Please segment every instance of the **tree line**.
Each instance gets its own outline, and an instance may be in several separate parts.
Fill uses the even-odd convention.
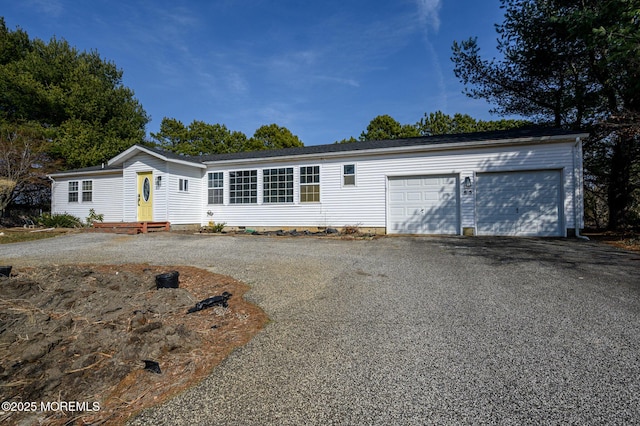
[[[500,59],[487,59],[482,56],[476,38],[452,42],[452,59],[455,75],[464,85],[467,96],[488,101],[497,115],[520,116],[523,120],[477,120],[465,114],[448,115],[440,111],[427,113],[415,124],[401,124],[389,115],[376,116],[356,139],[353,135],[335,143],[356,143],[361,141],[516,128],[533,124],[588,131],[592,136],[585,142],[586,214],[592,224],[616,229],[640,225],[640,37],[640,4],[634,0],[501,0],[505,20],[496,26]],[[94,51],[81,53],[63,40],[53,38],[48,42],[31,38],[22,29],[10,30],[0,16],[0,214],[10,202],[18,200],[33,204],[46,199],[47,183],[43,176],[47,171],[98,165],[136,143],[154,145],[183,155],[196,155],[303,146],[303,142],[287,128],[274,124],[260,126],[251,137],[220,124],[211,124],[196,120],[187,125],[174,118],[163,117],[159,131],[145,136],[149,118],[132,90],[123,85],[121,70]]]

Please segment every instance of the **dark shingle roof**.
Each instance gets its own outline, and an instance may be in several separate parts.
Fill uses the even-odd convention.
[[[49,174],[51,176],[70,174],[85,174],[98,173],[105,172],[105,173],[118,171],[122,171],[122,167],[118,166],[111,166],[104,164],[105,165],[100,165],[81,168],[69,170],[65,170]]]
[[[181,155],[156,147],[138,145],[141,147],[169,159],[191,162],[195,164],[201,164],[206,162],[284,157],[288,156],[322,154],[326,153],[353,152],[400,147],[440,145],[497,140],[540,138],[556,136],[585,134],[584,132],[565,130],[554,128],[526,128],[522,129],[442,135],[386,140],[377,140],[338,144],[327,144],[292,148],[231,153],[196,156]],[[121,167],[104,165],[58,172],[51,175],[98,172],[102,170],[121,170]]]
[[[338,144],[330,144],[271,150],[267,150],[221,154],[206,155],[198,157],[200,161],[204,162],[281,157],[288,156],[316,154],[361,151],[399,147],[453,144],[459,143],[490,140],[506,140],[524,138],[538,138],[556,136],[581,134],[581,132],[550,128],[528,128],[524,129],[444,135],[387,140],[377,140]]]

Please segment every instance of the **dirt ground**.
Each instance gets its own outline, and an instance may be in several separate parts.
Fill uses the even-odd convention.
[[[0,424],[120,424],[137,411],[159,403],[202,379],[235,348],[248,342],[268,321],[262,309],[242,299],[249,286],[229,277],[190,267],[179,266],[173,267],[132,264],[107,266],[99,265],[57,266],[13,270],[10,278],[0,278],[0,400],[4,403],[0,412]],[[203,299],[226,292],[232,293],[227,307],[215,306],[187,315],[187,310]],[[172,270],[179,271],[179,289],[156,289],[155,276]],[[161,374],[145,369],[145,360],[156,361]]]

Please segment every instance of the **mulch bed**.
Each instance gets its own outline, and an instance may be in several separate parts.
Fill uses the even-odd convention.
[[[129,264],[125,265],[106,265],[51,266],[14,270],[10,278],[0,278],[0,400],[7,402],[0,412],[0,423],[73,424],[122,424],[133,414],[144,408],[157,404],[200,381],[234,349],[247,343],[267,322],[267,316],[260,308],[242,299],[249,286],[231,278],[193,267]],[[203,299],[226,292],[231,294],[227,307],[214,306],[188,315],[187,310]],[[155,276],[173,270],[179,271],[179,288],[156,288]],[[144,360],[156,362],[162,373],[153,372],[155,367]]]

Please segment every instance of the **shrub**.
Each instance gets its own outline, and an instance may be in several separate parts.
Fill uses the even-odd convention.
[[[58,214],[43,213],[38,219],[38,224],[48,228],[52,227],[59,228],[74,228],[83,226],[81,219],[75,216],[66,213]]]
[[[219,233],[223,230],[226,225],[226,222],[216,223],[212,221],[209,221],[207,226],[204,227],[204,231],[207,232]]]
[[[359,223],[355,225],[345,225],[342,230],[342,233],[346,235],[352,235],[361,233],[359,228],[360,224]]]
[[[92,226],[94,222],[103,222],[104,220],[104,214],[97,214],[94,209],[90,209],[88,217],[86,219],[86,225],[90,227],[91,226]]]

